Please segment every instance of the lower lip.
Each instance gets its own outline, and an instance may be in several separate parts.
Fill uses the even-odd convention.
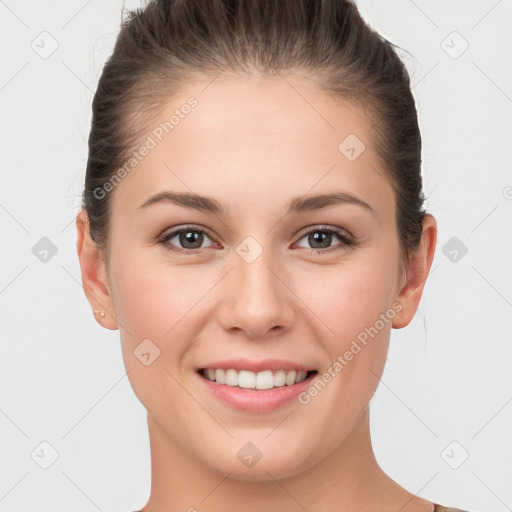
[[[230,386],[212,381],[198,373],[200,379],[206,387],[214,396],[237,409],[244,411],[259,412],[266,412],[275,410],[290,402],[311,385],[318,373],[312,375],[303,381],[290,386],[286,385],[266,390],[246,389],[235,386]]]

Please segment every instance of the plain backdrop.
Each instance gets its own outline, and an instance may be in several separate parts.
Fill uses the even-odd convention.
[[[79,208],[86,163],[92,99],[103,64],[113,48],[124,2],[117,0],[54,0],[47,2],[0,0],[0,141],[0,217],[2,233],[0,253],[0,512],[76,511],[130,512],[145,504],[150,490],[150,463],[146,413],[131,389],[122,362],[118,331],[107,331],[97,324],[81,287],[74,220]],[[407,328],[392,332],[389,359],[371,407],[371,429],[377,459],[387,473],[409,491],[436,502],[477,512],[504,512],[512,509],[512,155],[512,1],[358,0],[359,10],[372,26],[398,47],[411,74],[423,138],[423,175],[428,210],[437,217],[439,232],[437,251],[418,314]],[[139,2],[126,1],[125,8],[137,7]],[[41,260],[41,247],[48,251]]]

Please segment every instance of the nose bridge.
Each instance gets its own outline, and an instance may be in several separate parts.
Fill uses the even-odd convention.
[[[290,301],[291,294],[279,275],[279,264],[273,257],[273,249],[265,248],[254,237],[248,236],[236,248],[236,252],[233,256],[233,269],[230,273],[230,285],[223,298],[223,314],[221,318],[224,328],[229,329],[237,328],[245,331],[249,336],[254,337],[264,336],[266,332],[277,327],[288,327],[293,320],[293,307]]]

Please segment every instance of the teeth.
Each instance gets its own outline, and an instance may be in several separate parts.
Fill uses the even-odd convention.
[[[229,386],[237,386],[238,384],[238,376],[237,372],[233,369],[229,369],[225,371],[225,381],[224,383]]]
[[[274,385],[277,386],[284,386],[286,381],[286,372],[283,370],[279,370],[274,373]]]
[[[286,385],[291,385],[295,383],[297,372],[292,370],[286,373],[286,380],[285,378]]]
[[[234,369],[212,369],[208,368],[203,370],[203,375],[210,380],[230,386],[236,386],[247,389],[258,389],[263,390],[286,385],[290,386],[306,379],[307,371],[283,370],[276,370],[278,371],[267,370],[260,372],[255,372],[244,370],[238,371]]]
[[[256,389],[257,375],[253,372],[243,370],[239,372],[233,370],[236,376],[237,381],[235,385],[237,385],[242,388],[251,389]]]
[[[225,384],[225,374],[224,370],[220,369],[217,369],[216,371],[215,380],[220,383],[223,384]]]

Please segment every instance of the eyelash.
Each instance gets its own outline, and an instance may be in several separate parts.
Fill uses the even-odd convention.
[[[341,241],[340,247],[333,247],[325,249],[307,249],[308,252],[316,254],[321,254],[345,247],[352,247],[356,245],[355,240],[340,230],[330,228],[327,226],[317,226],[301,235],[300,240],[312,233],[319,232],[334,235],[340,239]],[[206,248],[192,249],[183,249],[172,247],[168,244],[169,240],[182,233],[191,232],[201,233],[206,235],[210,238],[212,238],[208,230],[195,228],[194,226],[185,226],[170,233],[158,239],[158,243],[166,247],[168,250],[183,254],[192,255],[199,253]]]

